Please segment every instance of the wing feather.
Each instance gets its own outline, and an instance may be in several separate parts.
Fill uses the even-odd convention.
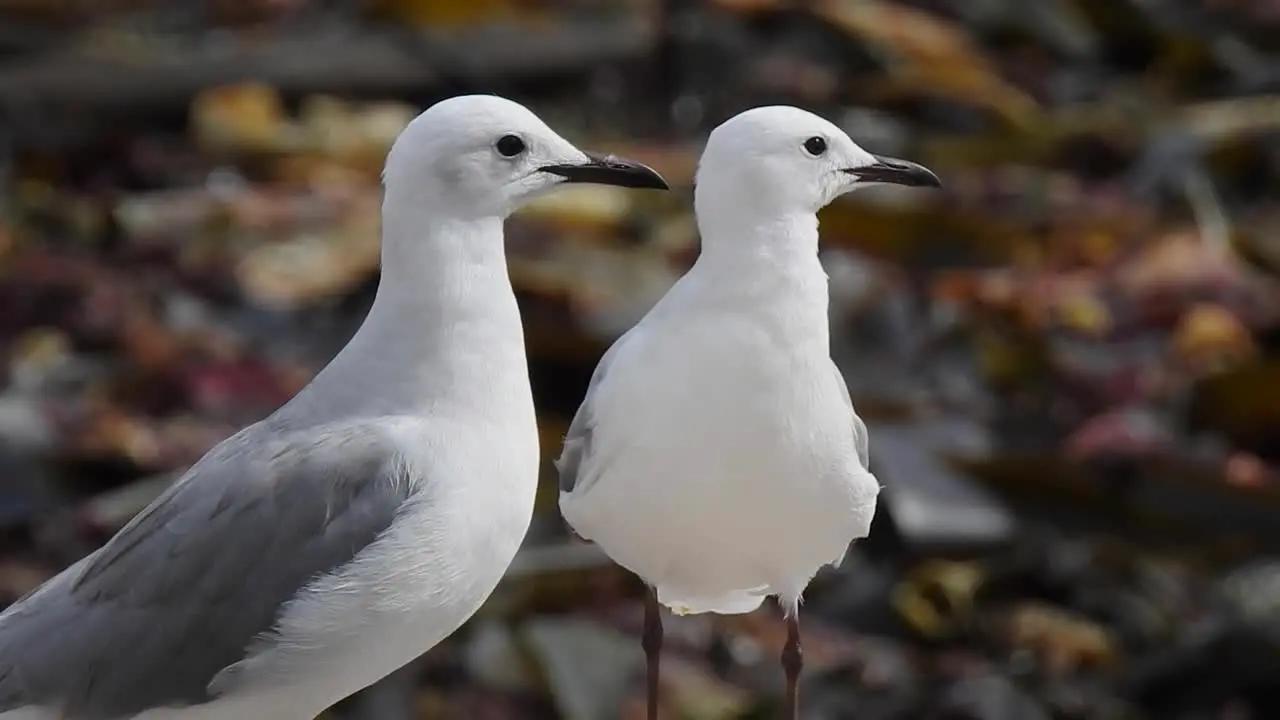
[[[263,424],[253,425],[217,446],[97,552],[57,576],[0,615],[0,712],[31,705],[53,705],[75,720],[115,720],[155,707],[197,705],[211,700],[209,683],[219,671],[243,659],[251,642],[273,628],[283,604],[314,579],[347,563],[390,525],[412,488],[394,442],[374,424],[329,425],[290,433]]]
[[[855,446],[860,464],[865,469],[869,470],[869,435],[865,423],[856,412],[845,380],[837,365],[832,361],[830,365],[831,371],[837,381],[841,394],[847,405],[853,421],[853,430]]]
[[[595,422],[592,407],[595,396],[606,377],[613,359],[629,335],[623,334],[604,354],[594,370],[583,400],[574,416],[566,433],[561,454],[555,463],[559,476],[559,487],[562,494],[583,490],[590,484],[581,475],[592,452],[592,438]]]

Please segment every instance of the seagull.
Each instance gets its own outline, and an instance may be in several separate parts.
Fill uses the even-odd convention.
[[[0,720],[310,720],[332,705],[405,665],[455,631],[489,597],[520,545],[531,521],[540,453],[520,316],[505,262],[503,220],[529,199],[571,182],[665,189],[665,181],[652,169],[624,159],[588,155],[561,137],[522,105],[494,96],[461,96],[438,102],[413,120],[392,145],[383,171],[382,278],[368,316],[350,341],[307,387],[269,417],[221,442],[100,549],[38,588],[0,615]]]
[[[559,460],[561,513],[571,529],[648,584],[642,644],[647,657],[648,718],[657,718],[658,660],[662,639],[660,604],[679,614],[750,612],[775,595],[787,619],[788,636],[782,653],[789,717],[795,719],[801,655],[797,612],[803,591],[821,566],[840,563],[851,541],[868,535],[880,485],[870,470],[867,429],[854,410],[845,382],[830,356],[827,277],[819,260],[818,210],[845,193],[873,184],[938,187],[939,179],[922,165],[867,153],[832,123],[796,107],[774,106],[747,110],[712,130],[695,176],[694,203],[702,244],[699,258],[655,306],[605,353],[566,435]]]

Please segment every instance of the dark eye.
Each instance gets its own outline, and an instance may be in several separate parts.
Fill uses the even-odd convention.
[[[827,143],[825,139],[817,135],[806,140],[803,145],[804,149],[811,155],[816,157],[824,154],[827,149]]]
[[[519,137],[515,135],[505,135],[498,140],[495,146],[497,151],[503,156],[510,158],[522,153],[526,148],[524,141]]]

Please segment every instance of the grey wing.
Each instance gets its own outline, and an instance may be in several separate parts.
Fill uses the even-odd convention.
[[[214,449],[163,495],[93,555],[54,578],[0,616],[0,713],[28,705],[52,705],[76,720],[112,720],[156,707],[194,705],[211,700],[209,684],[218,672],[244,658],[249,643],[273,628],[282,604],[313,579],[346,563],[390,525],[410,491],[410,482],[396,446],[374,426],[321,427],[273,437],[263,425],[252,426]]]
[[[594,371],[583,400],[571,422],[565,437],[561,454],[555,463],[559,476],[559,485],[561,493],[569,493],[582,488],[580,473],[585,459],[590,455],[592,435],[594,428],[594,418],[592,412],[592,403],[595,394],[606,375],[613,358],[627,339],[629,333],[625,333],[605,352]]]
[[[869,436],[865,423],[858,415],[853,405],[852,400],[845,381],[841,372],[835,363],[831,361],[830,366],[832,372],[836,379],[843,398],[847,404],[853,421],[853,430],[856,449],[859,461],[863,468],[869,470]]]

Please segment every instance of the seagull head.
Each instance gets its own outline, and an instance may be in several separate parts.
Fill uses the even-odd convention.
[[[410,195],[409,201],[430,206],[430,211],[457,217],[504,217],[532,198],[564,184],[587,183],[636,188],[668,189],[665,180],[652,168],[624,158],[586,153],[553,131],[530,110],[513,101],[491,95],[467,95],[439,101],[411,121],[396,140],[387,157],[383,180],[388,190]]]
[[[920,165],[908,161],[876,155],[863,149],[833,123],[790,105],[753,108],[731,118],[712,131],[698,167],[695,193],[700,204],[737,204],[739,213],[749,208],[759,213],[779,214],[815,213],[840,195],[874,184],[892,184],[916,187],[940,187],[940,181],[934,173]]]

